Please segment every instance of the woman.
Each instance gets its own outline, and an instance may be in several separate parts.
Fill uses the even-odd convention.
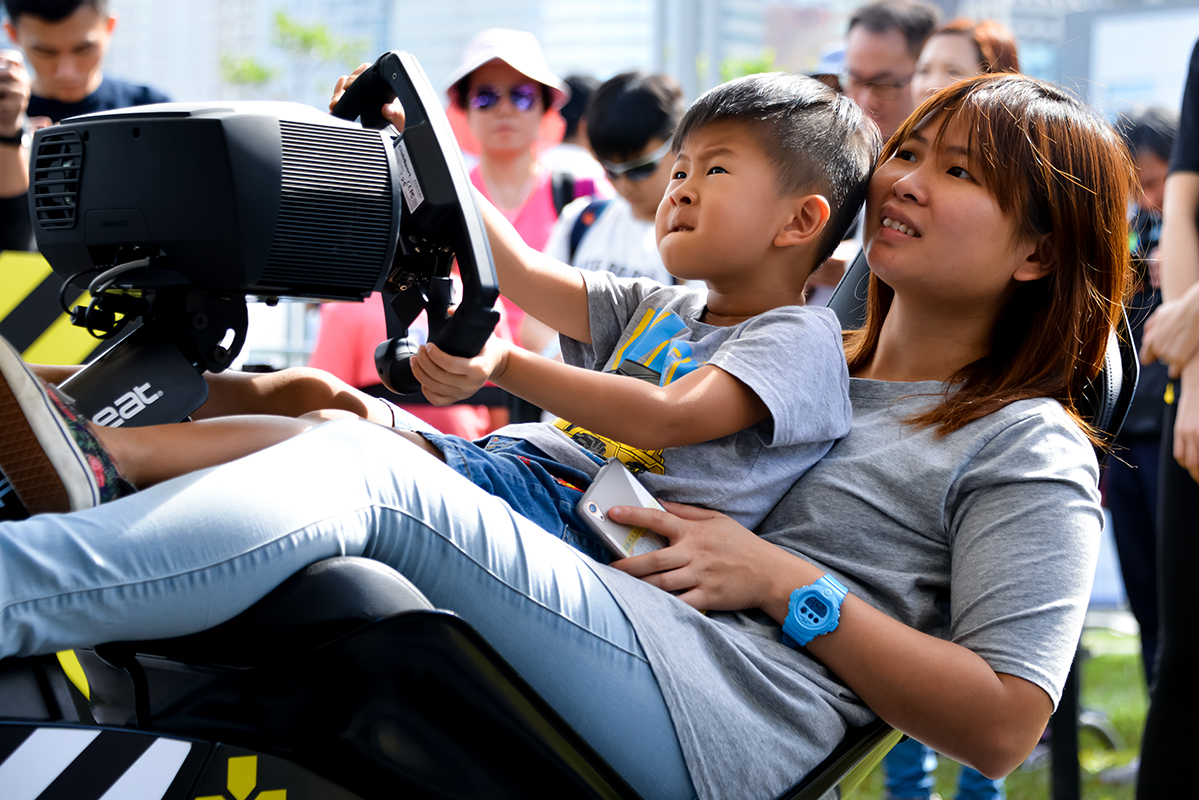
[[[596,182],[589,178],[571,179],[567,197],[555,197],[555,175],[543,166],[539,157],[542,146],[550,137],[545,131],[557,116],[556,110],[569,99],[569,86],[549,70],[537,39],[530,33],[504,29],[489,29],[475,36],[465,49],[462,62],[445,81],[452,115],[464,114],[468,129],[478,147],[479,160],[470,173],[471,182],[510,222],[529,246],[542,251],[565,202],[597,192]],[[548,328],[526,318],[522,310],[508,302],[512,340],[538,352],[554,337]],[[563,191],[560,175],[558,193]]]
[[[614,510],[614,519],[660,531],[672,546],[607,567],[593,563],[431,459],[414,458],[407,442],[356,421],[325,425],[246,459],[181,478],[85,512],[0,524],[0,655],[25,655],[105,640],[167,636],[198,630],[238,613],[305,564],[333,554],[362,554],[394,565],[438,606],[453,609],[474,626],[643,797],[764,797],[776,795],[821,761],[849,727],[878,714],[893,726],[994,777],[1014,769],[1035,744],[1057,700],[1080,632],[1101,528],[1093,433],[1077,418],[1077,401],[1087,380],[1097,374],[1127,276],[1125,205],[1132,176],[1126,153],[1106,123],[1056,89],[1021,76],[996,76],[956,85],[922,106],[889,143],[869,190],[866,236],[874,269],[867,328],[847,338],[855,428],[798,482],[755,533],[705,509]],[[792,592],[828,575],[847,587],[837,626],[798,649],[780,633]]]
[[[997,72],[1019,72],[1016,42],[1010,31],[991,20],[976,23],[959,17],[932,33],[921,52],[910,88],[917,102],[922,102],[956,81]],[[933,750],[915,739],[906,739],[889,752],[883,762],[888,795],[896,800],[927,800],[932,794],[937,757]],[[957,800],[997,800],[1002,797],[1002,780],[991,780],[968,766],[959,772]]]
[[[923,102],[941,89],[957,81],[985,74],[1020,71],[1015,37],[1007,28],[992,20],[986,20],[976,23],[960,17],[951,21],[933,33],[923,47],[911,85],[913,97],[917,103]]]

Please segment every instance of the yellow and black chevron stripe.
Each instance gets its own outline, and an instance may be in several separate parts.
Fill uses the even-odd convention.
[[[58,797],[82,800],[98,800],[103,797],[136,797],[148,800],[192,799],[173,787],[180,783],[191,784],[204,765],[209,747],[202,743],[141,733],[132,737],[120,731],[87,728],[2,725],[0,731],[0,793],[13,800],[47,800]]]
[[[4,251],[0,253],[0,334],[16,348],[27,362],[60,365],[82,364],[102,343],[84,330],[72,325],[59,304],[59,291],[63,281],[39,253]],[[72,305],[89,302],[89,296],[85,293],[68,298]]]
[[[4,800],[113,800],[119,798],[142,800],[363,800],[360,796],[288,760],[227,745],[136,730],[64,724],[40,724],[0,719],[0,797]]]

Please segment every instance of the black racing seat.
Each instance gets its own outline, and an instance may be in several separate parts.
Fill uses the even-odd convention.
[[[340,557],[319,562],[298,573],[245,612],[220,626],[189,636],[156,641],[112,643],[75,651],[86,676],[94,722],[216,741],[293,760],[365,798],[392,796],[400,786],[417,798],[639,797],[464,620],[448,612],[434,610],[420,592],[390,567],[366,558]],[[815,800],[834,788],[855,786],[901,736],[879,720],[854,730],[822,765],[779,798]]]

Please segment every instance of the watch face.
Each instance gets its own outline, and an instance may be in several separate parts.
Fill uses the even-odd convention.
[[[823,618],[829,614],[829,608],[825,603],[815,596],[810,596],[804,599],[804,606],[817,616],[818,620]]]

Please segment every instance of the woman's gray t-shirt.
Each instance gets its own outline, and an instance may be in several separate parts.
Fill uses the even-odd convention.
[[[1019,676],[1043,688],[1056,704],[1073,656],[1089,595],[1102,524],[1095,455],[1088,440],[1056,401],[1022,400],[946,436],[903,421],[941,396],[941,383],[897,383],[852,379],[853,429],[801,477],[757,530],[763,538],[833,574],[854,594],[909,626],[972,649],[996,671]],[[782,644],[780,626],[762,612],[713,612],[703,616],[668,594],[616,570],[599,566],[595,569],[633,623],[666,699],[696,788],[701,798],[774,797],[823,760],[850,727],[863,724],[874,716],[853,693],[807,653]]]

